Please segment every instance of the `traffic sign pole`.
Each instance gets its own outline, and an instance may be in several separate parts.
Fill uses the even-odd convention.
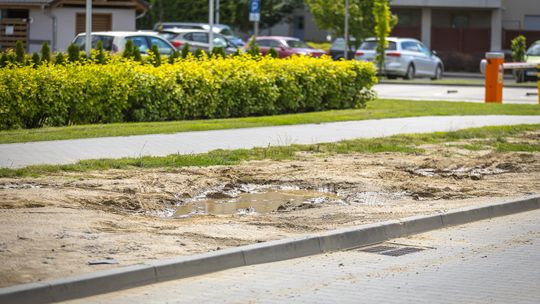
[[[259,28],[260,14],[261,0],[250,0],[250,7],[249,5],[250,12],[249,17],[250,21],[254,22],[254,37],[258,37]]]
[[[214,17],[214,0],[209,0],[209,27],[210,25],[209,34],[209,53],[210,55],[213,50],[213,37]]]

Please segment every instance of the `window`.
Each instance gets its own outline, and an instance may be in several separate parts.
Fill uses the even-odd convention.
[[[134,36],[130,37],[127,37],[126,40],[131,40],[135,46],[137,46],[140,52],[144,54],[145,53],[147,53],[150,48],[146,39],[146,37],[142,36]]]
[[[97,45],[98,41],[102,41],[103,49],[109,51],[113,51],[113,43],[114,37],[109,36],[97,35],[92,35],[92,48],[97,48]],[[86,45],[86,35],[80,35],[73,43],[81,49],[84,50]]]
[[[167,43],[161,39],[156,37],[149,37],[150,43],[152,46],[155,45],[158,47],[159,51],[160,54],[164,54],[167,55],[171,54],[174,50],[170,47],[168,43]]]
[[[207,33],[195,32],[196,33],[191,33],[191,38],[190,40],[195,42],[204,43],[209,43],[208,33],[207,35]]]
[[[274,48],[278,48],[282,47],[281,43],[277,41],[273,40],[271,40],[270,43],[270,47]]]
[[[533,30],[540,31],[540,15],[525,15],[524,24],[524,29],[527,30]]]
[[[405,41],[401,43],[401,46],[402,50],[406,51],[419,52],[420,52],[420,49],[416,42],[410,41]]]
[[[213,46],[216,47],[224,48],[228,46],[228,44],[226,40],[222,37],[215,37],[213,40]]]
[[[287,40],[285,41],[286,45],[287,45],[292,48],[309,48],[309,47],[305,42],[298,40]]]
[[[377,45],[377,41],[373,40],[369,40],[362,43],[362,44],[360,47],[361,50],[375,50]],[[396,46],[396,42],[392,41],[389,41],[388,43],[388,47],[385,49],[388,51],[393,51],[397,49]]]
[[[268,40],[257,40],[256,43],[259,47],[270,47],[270,42],[272,41]]]
[[[99,13],[101,14],[92,14],[92,32],[103,31],[112,31],[112,14],[105,14]],[[82,33],[86,31],[86,13],[76,13],[76,34]]]
[[[452,25],[451,23],[452,28],[467,28],[468,26],[469,21],[469,17],[465,15],[456,15],[452,16]]]

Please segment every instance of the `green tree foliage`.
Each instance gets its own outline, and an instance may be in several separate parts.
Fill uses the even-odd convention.
[[[190,52],[190,47],[188,43],[185,43],[182,48],[181,53],[181,58],[185,59],[189,55],[191,51]]]
[[[103,48],[103,44],[101,40],[100,39],[97,43],[97,51],[95,59],[95,62],[99,64],[106,64],[107,62],[107,60],[104,49]]]
[[[169,64],[174,64],[176,60],[178,60],[180,57],[180,52],[176,50],[175,49],[171,55],[170,54],[168,60]]]
[[[56,54],[55,59],[55,64],[58,65],[64,65],[65,63],[65,57],[63,53],[60,52]]]
[[[390,33],[391,29],[390,24],[390,9],[387,0],[375,0],[373,8],[373,15],[375,19],[375,27],[374,32],[377,39],[377,43],[375,60],[380,72],[383,73],[385,65],[385,51],[388,45],[388,43],[386,39]]]
[[[41,51],[41,61],[44,62],[49,62],[51,58],[51,52],[47,42],[45,42],[42,44]]]
[[[226,55],[224,49],[221,47],[214,47],[212,50],[211,56],[214,57],[219,57],[224,58]]]
[[[16,42],[15,52],[16,56],[16,62],[20,65],[25,65],[26,59],[25,61],[26,52],[21,41],[20,40]]]
[[[71,62],[76,62],[80,60],[80,50],[78,46],[72,43],[73,44],[70,44],[67,50],[68,52],[68,61]]]
[[[157,45],[152,45],[151,49],[149,53],[149,59],[152,64],[156,67],[160,66],[161,64],[161,56]]]
[[[36,67],[40,65],[41,63],[41,59],[38,53],[34,52],[32,56],[32,63],[33,67]]]
[[[125,44],[125,48],[122,54],[123,57],[127,59],[129,59],[133,58],[133,56],[134,44],[132,40],[128,39]]]
[[[205,53],[204,51],[200,49],[196,49],[194,53],[194,56],[199,59],[202,59],[203,58]]]
[[[0,67],[2,67],[2,68],[7,66],[9,62],[8,54],[6,53],[2,53],[0,56]]]
[[[526,38],[522,35],[520,35],[516,37],[511,41],[512,59],[515,62],[524,62],[525,60],[526,48]]]
[[[142,58],[141,53],[139,48],[134,46],[133,49],[133,60],[138,62],[142,62]]]
[[[279,56],[277,52],[274,48],[270,48],[266,55],[267,56],[269,56],[273,58],[278,58]]]
[[[189,1],[167,0],[149,0],[152,8],[146,16],[138,21],[138,28],[144,28],[148,29],[152,28],[155,23],[160,22],[187,21],[185,22],[208,22],[208,0],[193,0]],[[240,30],[245,31],[253,28],[253,23],[249,21],[249,0],[221,0],[220,5],[220,22],[226,24],[230,25]],[[269,28],[280,22],[292,13],[294,9],[302,7],[303,0],[263,0],[261,3],[261,19],[260,24],[261,28]]]
[[[261,56],[261,51],[259,47],[256,42],[255,37],[251,37],[253,38],[249,41],[248,46],[246,53],[247,53],[253,56]]]
[[[356,44],[355,47],[358,47],[361,42],[366,38],[375,36],[375,30],[377,21],[373,13],[374,9],[375,3],[380,1],[368,0],[349,0],[349,35],[357,39],[351,44]],[[345,1],[309,0],[304,1],[313,15],[316,23],[320,28],[332,31],[336,35],[340,37],[344,36]],[[389,15],[390,30],[397,22],[397,16]],[[383,0],[388,5],[388,0]]]

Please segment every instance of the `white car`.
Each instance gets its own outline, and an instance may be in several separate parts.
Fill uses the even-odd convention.
[[[129,32],[109,31],[107,32],[92,32],[92,48],[96,48],[98,41],[102,41],[103,48],[108,51],[115,53],[116,52],[123,52],[125,49],[126,40],[130,40],[138,47],[141,54],[146,54],[151,49],[152,45],[157,45],[157,46],[161,55],[170,55],[175,50],[174,46],[167,41],[167,40],[152,32]],[[74,38],[73,43],[83,50],[85,49],[86,39],[86,33],[81,33]]]
[[[401,38],[387,37],[388,46],[385,52],[385,65],[383,73],[390,79],[394,79],[401,76],[405,79],[413,79],[416,77],[428,77],[434,80],[442,79],[444,68],[442,60],[437,56],[435,52],[428,49],[418,40],[410,38]],[[375,57],[377,42],[376,38],[367,38],[361,45],[355,54],[355,60],[375,62]]]

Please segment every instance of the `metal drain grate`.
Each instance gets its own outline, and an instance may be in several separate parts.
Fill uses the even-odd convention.
[[[399,244],[393,244],[391,243],[387,245],[382,245],[374,246],[358,250],[364,252],[396,257],[416,252],[422,251],[429,248],[425,248],[414,246]]]
[[[378,253],[380,254],[389,256],[393,256],[395,257],[425,250],[423,248],[411,247],[405,247],[403,248],[399,248],[394,250],[390,250]]]
[[[398,248],[394,246],[390,246],[381,245],[379,246],[375,246],[364,249],[359,250],[363,252],[374,253],[379,253],[390,250],[392,250]]]

